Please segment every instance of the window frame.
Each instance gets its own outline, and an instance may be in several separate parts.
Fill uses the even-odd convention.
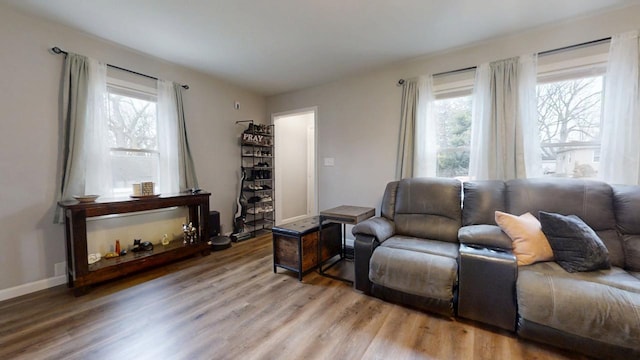
[[[462,71],[433,76],[433,91],[434,109],[437,105],[435,104],[439,101],[458,98],[470,97],[471,106],[469,110],[472,114],[473,108],[473,93],[475,82],[475,68]],[[458,147],[452,147],[440,148],[439,145],[436,151],[436,175],[439,176],[438,171],[440,163],[440,153],[454,153],[461,149]],[[462,180],[468,178],[468,168],[467,174],[449,177]],[[438,122],[438,118],[434,118],[434,121]],[[441,131],[438,129],[438,137]],[[467,147],[467,152],[471,149]]]
[[[598,130],[600,133],[602,128],[604,96],[605,89],[609,42],[574,49],[564,50],[558,53],[554,53],[540,56],[537,71],[536,93],[538,86],[558,82],[576,80],[597,77],[602,77],[602,84],[600,100],[600,116]],[[564,146],[573,149],[594,149],[594,153],[591,162],[599,164],[599,153],[601,149],[601,139],[599,138],[589,141],[569,141],[565,143],[557,143],[558,147]],[[556,152],[556,157],[555,172],[542,175],[546,177],[551,176],[558,176],[558,158]],[[573,173],[567,171],[561,177],[573,178]],[[540,148],[542,149],[544,144],[540,135]],[[595,178],[592,176],[587,177],[581,177],[586,179]],[[538,125],[539,118],[535,121]]]
[[[107,76],[107,96],[110,96],[112,93],[117,95],[155,103],[156,107],[155,122],[156,120],[156,140],[158,135],[157,130],[158,126],[157,109],[157,89],[151,87],[120,79],[113,77]],[[117,153],[130,153],[147,154],[151,156],[155,155],[160,162],[160,149],[145,149],[122,147],[113,147],[109,146],[109,157],[113,157]],[[113,186],[112,189],[113,193],[116,197],[127,196],[132,190],[125,187],[121,188]],[[109,121],[110,113],[109,105],[107,105],[107,113],[104,121]],[[160,174],[154,174],[154,178],[158,178]],[[113,177],[113,169],[111,175]]]

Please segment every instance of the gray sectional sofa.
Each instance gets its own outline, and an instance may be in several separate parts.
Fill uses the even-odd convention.
[[[640,186],[613,186],[602,182],[572,179],[536,179],[501,181],[482,181],[461,183],[456,180],[440,178],[414,178],[389,183],[385,189],[380,216],[354,226],[356,289],[380,298],[449,316],[459,316],[514,331],[521,337],[577,351],[599,358],[640,358]],[[606,248],[610,268],[579,272],[568,272],[555,261],[546,261],[518,267],[511,240],[495,221],[495,211],[519,215],[529,212],[537,217],[540,212],[577,216],[594,231]]]

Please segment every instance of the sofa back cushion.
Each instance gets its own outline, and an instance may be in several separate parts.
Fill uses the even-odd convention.
[[[384,194],[381,206],[381,216],[386,218],[393,221],[395,214],[395,207],[397,190],[399,181],[394,181],[387,184]]]
[[[412,178],[399,181],[396,192],[394,221],[396,226],[396,234],[457,243],[458,241],[457,235],[462,221],[461,198],[461,184],[458,180],[446,178]]]
[[[529,212],[537,216],[540,211],[550,212],[565,215],[575,215],[582,219],[588,226],[596,232],[606,246],[609,252],[609,260],[613,266],[624,267],[624,254],[621,242],[616,227],[613,189],[609,184],[597,181],[574,179],[556,179],[518,179],[506,181],[505,195],[508,212],[514,214],[522,214]]]
[[[504,195],[505,183],[500,180],[489,180],[485,181],[464,182],[463,204],[463,209],[462,222],[463,226],[476,225],[497,225],[494,215],[495,211],[505,212],[506,208]]]
[[[621,234],[625,257],[625,268],[632,271],[640,272],[640,186],[624,185],[614,185],[614,202],[615,212],[618,228]]]

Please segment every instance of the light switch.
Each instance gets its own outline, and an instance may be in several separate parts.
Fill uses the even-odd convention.
[[[324,158],[324,166],[334,166],[335,160],[335,159],[331,157],[332,158]]]

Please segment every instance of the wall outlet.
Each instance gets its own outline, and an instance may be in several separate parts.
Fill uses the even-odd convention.
[[[240,103],[239,101],[235,101],[234,104],[234,108],[235,110],[239,110],[240,108]]]
[[[59,276],[65,276],[67,264],[65,260],[65,262],[56,263],[54,266],[54,276],[58,277]]]

